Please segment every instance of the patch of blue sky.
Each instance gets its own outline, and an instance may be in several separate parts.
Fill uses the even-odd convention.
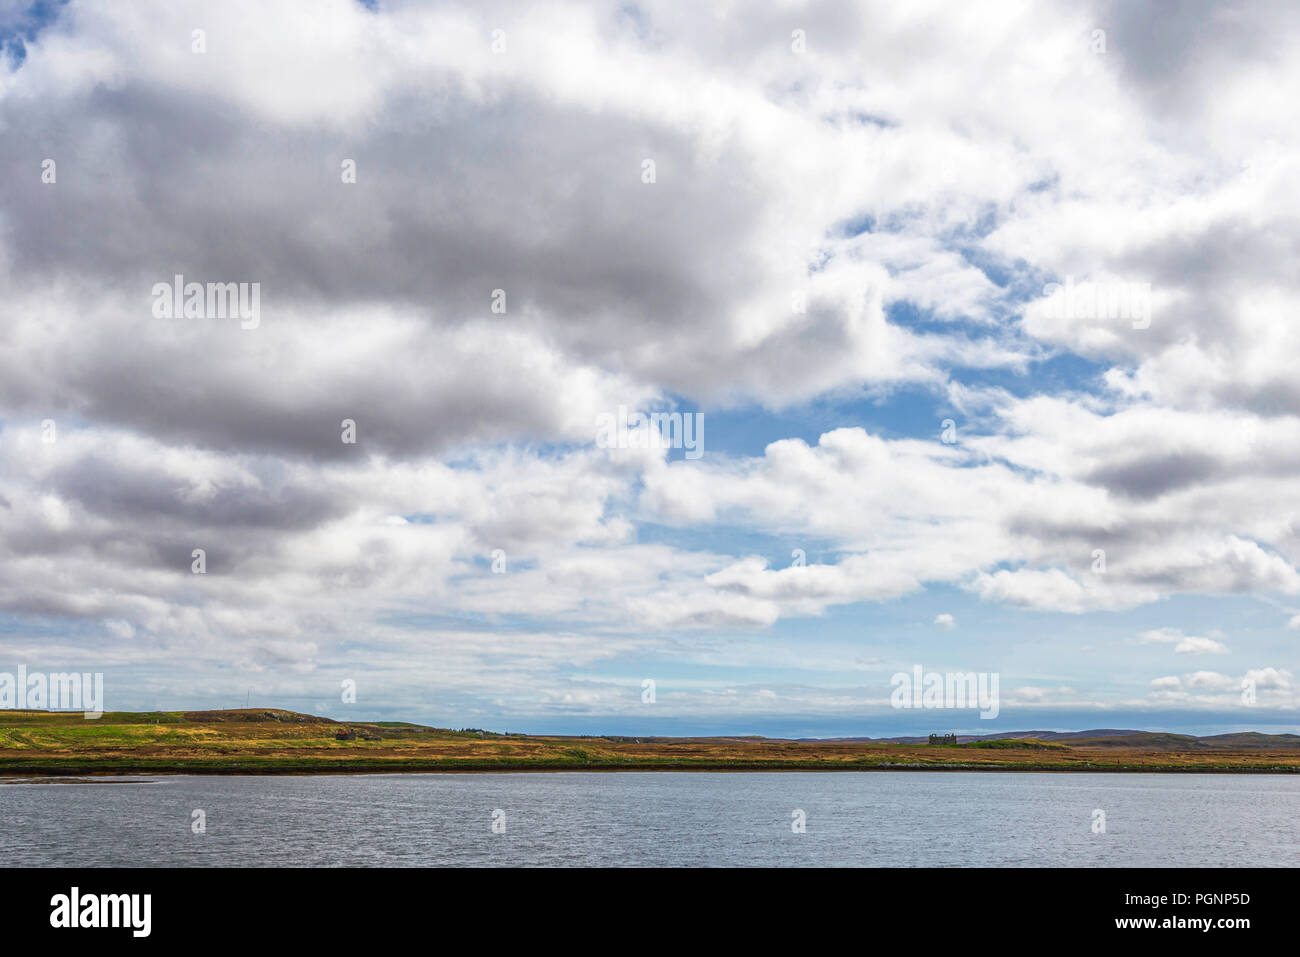
[[[438,524],[442,520],[437,512],[421,512],[417,513],[409,513],[399,516],[410,524],[419,525],[433,525]],[[449,516],[448,520],[454,520],[454,516]]]
[[[965,261],[980,271],[1001,291],[1001,295],[1008,309],[1017,309],[1024,304],[1045,296],[1044,287],[1054,279],[1051,273],[1018,259],[1012,260],[959,237],[949,237],[947,246],[962,256]]]
[[[30,615],[19,616],[0,614],[0,634],[15,636],[60,638],[86,636],[102,637],[104,629],[101,621],[67,617]],[[4,654],[0,647],[0,657]]]
[[[973,368],[955,367],[949,370],[952,380],[966,386],[1002,390],[1018,399],[1044,395],[1081,395],[1105,396],[1111,393],[1104,380],[1104,375],[1114,364],[1095,361],[1069,353],[1057,353],[1029,363],[1023,368]]]
[[[56,20],[68,0],[36,0],[26,6],[9,13],[0,13],[0,51],[12,69],[16,69],[25,61],[27,54],[27,45],[35,41],[40,32]]]
[[[989,322],[957,316],[941,318],[934,309],[923,308],[910,300],[895,300],[886,306],[885,313],[888,320],[893,324],[920,334],[938,334],[947,337],[962,335],[972,340],[982,338],[996,340],[1007,337],[1007,330]]]
[[[837,226],[834,234],[840,238],[849,238],[874,232],[876,227],[877,219],[873,214],[863,214],[846,220]]]
[[[728,524],[724,514],[718,522],[704,527],[697,523],[682,527],[650,522],[638,523],[636,529],[637,543],[644,545],[661,545],[688,551],[704,551],[733,556],[757,556],[767,560],[770,568],[779,569],[792,566],[794,549],[802,550],[807,564],[834,564],[843,552],[831,542],[793,534],[765,533]]]
[[[760,457],[769,443],[782,439],[799,439],[814,447],[822,434],[841,428],[862,428],[871,434],[886,438],[939,439],[946,400],[929,388],[921,386],[900,386],[886,393],[857,393],[824,397],[778,409],[770,409],[755,405],[705,411],[704,462],[710,454],[719,453],[733,457]]]
[[[1105,372],[1114,367],[1114,362],[1093,360],[1066,351],[1048,351],[1037,354],[1026,348],[1031,357],[1023,364],[1016,366],[967,366],[952,364],[946,370],[954,382],[968,387],[1001,389],[1016,397],[1050,394],[1080,394],[1102,395],[1108,392],[1103,379]],[[956,335],[964,335],[971,340],[1005,341],[1009,334],[1001,321],[996,325],[965,319],[937,319],[933,310],[921,308],[911,301],[902,300],[891,303],[886,310],[886,316],[891,323],[919,334],[943,335],[950,338]]]

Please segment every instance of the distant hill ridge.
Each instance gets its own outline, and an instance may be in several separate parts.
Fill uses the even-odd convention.
[[[1288,733],[1235,732],[1204,736],[1163,732],[1153,732],[1130,729],[1094,729],[1077,731],[1013,731],[976,735],[956,735],[959,744],[998,740],[1036,740],[1048,742],[1068,741],[1072,744],[1157,749],[1257,749],[1300,748],[1300,735]],[[850,737],[823,739],[799,739],[870,743],[926,744],[929,736],[902,736],[886,738]]]

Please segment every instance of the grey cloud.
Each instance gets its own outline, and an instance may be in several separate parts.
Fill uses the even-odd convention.
[[[1087,482],[1104,486],[1123,495],[1139,499],[1150,499],[1172,491],[1207,482],[1221,474],[1222,464],[1216,456],[1200,452],[1171,452],[1162,454],[1144,455],[1130,460],[1109,463],[1090,472],[1085,478]]]
[[[337,490],[330,492],[320,486],[320,477],[312,488],[297,480],[276,480],[273,468],[260,477],[264,484],[219,483],[209,491],[170,475],[132,464],[90,457],[50,474],[46,487],[100,515],[135,521],[142,519],[181,520],[192,526],[225,528],[245,526],[271,531],[310,528],[347,513],[349,506]]]
[[[1178,116],[1201,109],[1203,100],[1223,76],[1244,67],[1274,65],[1293,54],[1295,34],[1300,26],[1300,10],[1284,0],[1188,0],[1174,4],[1151,0],[1107,0],[1097,5],[1097,26],[1107,30],[1107,55],[1118,58],[1133,87],[1147,99],[1154,119],[1175,121]]]

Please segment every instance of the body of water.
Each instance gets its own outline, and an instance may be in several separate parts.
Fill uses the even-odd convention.
[[[168,776],[65,782],[0,780],[0,859],[8,866],[605,866],[1300,866],[1300,778],[1263,775],[980,773],[974,772],[598,773],[594,772],[312,776]]]

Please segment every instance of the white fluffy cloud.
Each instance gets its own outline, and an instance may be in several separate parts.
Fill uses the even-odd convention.
[[[1229,654],[1229,648],[1216,638],[1201,636],[1187,636],[1180,629],[1163,628],[1143,632],[1139,636],[1139,640],[1145,643],[1173,644],[1175,653],[1180,654]]]

